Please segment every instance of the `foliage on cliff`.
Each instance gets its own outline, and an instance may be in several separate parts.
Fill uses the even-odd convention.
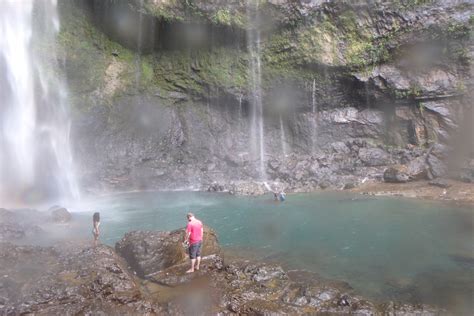
[[[376,2],[374,6],[364,5],[355,5],[345,1],[336,1],[305,7],[302,3],[282,1],[260,1],[258,25],[262,32],[261,50],[262,54],[262,82],[265,89],[279,81],[292,80],[303,82],[320,78],[321,67],[339,73],[363,72],[368,74],[378,65],[389,63],[401,58],[401,52],[411,45],[423,42],[434,42],[441,47],[442,55],[460,64],[469,65],[471,57],[473,18],[467,14],[472,11],[472,5],[466,3],[454,7],[450,6],[434,5],[432,1],[397,1],[387,4]],[[145,89],[166,99],[173,92],[183,92],[193,96],[206,98],[211,91],[221,89],[237,95],[247,94],[249,83],[249,67],[250,59],[245,39],[234,37],[236,44],[186,49],[158,49],[141,56],[113,41],[95,26],[85,14],[73,7],[72,2],[63,2],[60,43],[68,57],[67,69],[73,81],[77,78],[78,82],[72,85],[78,91],[99,91],[102,96],[107,97],[133,89]],[[144,0],[141,8],[139,1],[132,2],[132,8],[154,16],[171,29],[180,23],[185,25],[189,22],[218,26],[217,32],[223,32],[223,37],[231,37],[238,33],[229,30],[237,28],[244,32],[257,27],[254,22],[250,23],[249,9],[243,1],[217,2],[209,0],[192,1],[184,0],[166,0],[156,1]],[[404,98],[416,96],[416,86],[400,91],[393,91],[394,95]]]

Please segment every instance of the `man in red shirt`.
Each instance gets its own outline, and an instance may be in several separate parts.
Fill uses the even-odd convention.
[[[191,261],[191,268],[185,273],[191,273],[200,268],[201,254],[202,243],[203,235],[203,227],[202,222],[195,218],[193,213],[188,213],[187,215],[188,223],[186,229],[185,242],[188,242],[189,246],[189,254]]]

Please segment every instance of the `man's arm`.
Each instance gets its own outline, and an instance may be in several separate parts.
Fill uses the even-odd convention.
[[[185,243],[190,241],[189,240],[189,239],[191,232],[189,228],[189,223],[186,227],[185,232],[184,241]]]

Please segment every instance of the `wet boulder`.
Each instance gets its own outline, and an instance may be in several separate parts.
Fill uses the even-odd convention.
[[[429,182],[429,186],[430,185],[442,188],[447,188],[451,187],[451,185],[447,180],[438,178]]]
[[[18,210],[12,211],[4,209],[0,209],[0,241],[17,241],[22,239],[28,236],[34,236],[43,233],[42,227],[38,226],[43,220],[42,216],[38,211],[32,210]]]
[[[217,182],[213,182],[212,185],[211,183],[207,189],[208,192],[221,192],[225,190],[225,186]]]
[[[72,218],[72,216],[68,210],[66,208],[58,206],[54,206],[49,209],[49,211],[51,216],[51,220],[56,223],[65,223],[69,222]]]
[[[116,251],[127,261],[130,266],[139,276],[143,277],[160,271],[175,265],[185,262],[187,258],[187,247],[184,247],[182,243],[184,239],[185,229],[179,229],[171,232],[145,231],[134,231],[126,234],[115,246]],[[220,253],[220,249],[215,231],[205,225],[204,229],[203,244],[201,255],[206,256]]]
[[[474,168],[470,167],[472,168],[462,168],[459,173],[458,178],[462,181],[468,183],[474,183]]]
[[[263,183],[256,182],[250,181],[240,181],[236,182],[232,182],[229,187],[229,191],[232,192],[237,195],[263,195],[266,191],[266,189]]]
[[[186,273],[189,268],[189,263],[185,262],[175,265],[156,273],[149,277],[149,280],[162,284],[167,286],[174,287],[192,282],[196,278],[206,277],[222,270],[224,266],[223,259],[217,255],[203,256],[199,270],[192,274]]]
[[[411,180],[419,180],[426,179],[428,170],[428,168],[425,157],[418,157],[408,163],[407,165],[407,169],[406,171]]]
[[[147,300],[140,290],[135,278],[127,269],[126,264],[120,257],[115,254],[112,248],[105,246],[92,247],[86,243],[64,243],[53,247],[20,246],[7,243],[0,244],[0,274],[4,277],[0,278],[0,291],[3,302],[0,306],[0,315],[36,314],[41,315],[67,315],[88,314],[107,315],[118,314],[127,315],[159,312],[160,308]]]
[[[394,183],[403,183],[409,181],[410,178],[408,174],[407,167],[404,165],[395,165],[388,168],[384,171],[383,178],[385,182]]]
[[[0,241],[18,240],[24,238],[26,235],[25,229],[20,225],[16,223],[0,223]]]
[[[436,178],[441,177],[447,174],[447,168],[445,163],[434,155],[428,155],[427,160],[431,175]]]

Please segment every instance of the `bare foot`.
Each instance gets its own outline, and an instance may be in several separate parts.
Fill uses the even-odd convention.
[[[187,273],[192,273],[195,271],[192,269],[190,269],[185,272]]]
[[[198,267],[196,267],[195,270],[199,271],[200,268]]]

